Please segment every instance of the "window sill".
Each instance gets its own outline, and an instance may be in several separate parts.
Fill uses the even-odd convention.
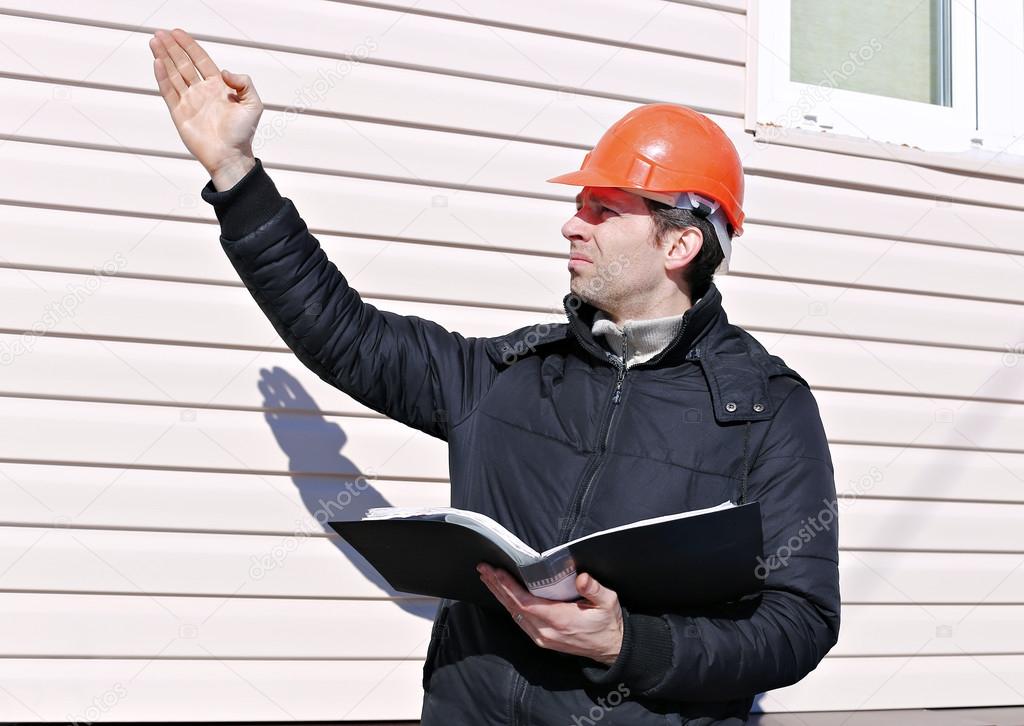
[[[830,131],[793,128],[757,123],[753,129],[755,142],[782,145],[894,161],[951,172],[1014,181],[1024,181],[1024,156],[1003,151],[991,151],[979,147],[957,152],[930,151],[907,145],[840,134]]]

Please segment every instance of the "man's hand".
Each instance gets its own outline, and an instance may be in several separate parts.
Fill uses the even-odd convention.
[[[170,33],[158,29],[149,43],[154,59],[154,73],[162,96],[170,112],[175,126],[187,149],[208,171],[218,192],[229,188],[255,165],[252,142],[263,107],[249,76],[220,70],[208,55],[188,33],[176,27]]]
[[[506,571],[481,562],[477,568],[484,583],[513,616],[523,613],[517,624],[540,646],[569,654],[587,657],[607,665],[613,663],[620,650],[623,632],[622,612],[615,592],[603,586],[587,573],[577,573],[575,586],[584,599],[576,602],[562,602],[534,596]]]

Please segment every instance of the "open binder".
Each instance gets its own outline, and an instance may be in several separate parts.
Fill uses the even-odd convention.
[[[756,501],[739,504],[727,501],[716,506],[641,520],[585,535],[538,553],[496,521],[478,512],[447,507],[406,508],[388,507],[370,509],[361,520],[328,522],[333,529],[379,571],[392,587],[403,592],[472,602],[487,607],[500,604],[480,579],[475,567],[480,560],[508,571],[536,596],[563,601],[578,599],[574,576],[585,571],[618,594],[620,602],[632,611],[668,612],[681,606],[719,605],[758,592],[761,583],[756,574],[763,548],[760,504]]]

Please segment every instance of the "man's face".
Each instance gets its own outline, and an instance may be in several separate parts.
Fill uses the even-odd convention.
[[[653,223],[643,197],[611,187],[584,187],[576,199],[577,213],[562,226],[562,234],[570,243],[570,258],[568,264],[571,291],[584,300],[603,310],[624,310],[623,301],[635,301],[649,295],[665,278],[664,253],[653,240]]]

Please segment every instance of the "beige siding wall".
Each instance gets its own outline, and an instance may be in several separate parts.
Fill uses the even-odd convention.
[[[737,243],[731,274],[719,281],[729,315],[810,380],[832,444],[841,503],[842,641],[808,679],[759,700],[767,711],[995,705],[1024,702],[1024,360],[1024,197],[1020,183],[879,159],[753,142],[744,129],[747,23],[743,2],[438,0],[359,2],[0,1],[0,215],[0,720],[355,719],[418,717],[419,681],[435,600],[396,596],[316,521],[324,502],[368,475],[372,487],[346,499],[349,513],[374,505],[448,504],[446,447],[376,414],[302,368],[252,301],[220,249],[213,212],[198,196],[208,177],[185,153],[156,91],[147,41],[153,29],[181,27],[196,35],[221,67],[251,75],[266,106],[256,152],[343,272],[370,302],[435,320],[465,334],[498,334],[553,315],[567,284],[560,225],[571,212],[571,192],[543,180],[575,167],[605,127],[639,102],[684,102],[712,115],[736,141],[748,170],[747,232]]]

